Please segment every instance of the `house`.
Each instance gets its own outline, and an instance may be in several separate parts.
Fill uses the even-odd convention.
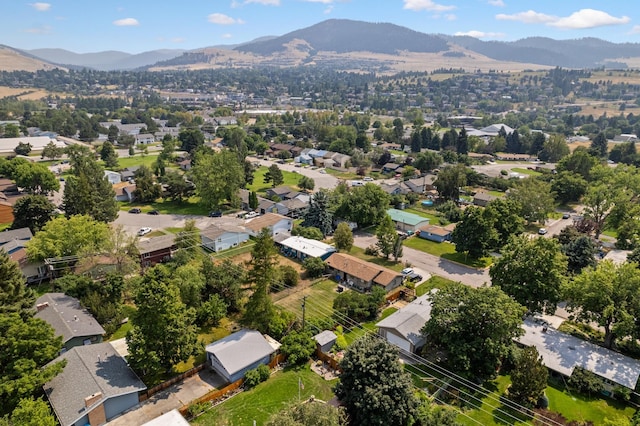
[[[603,378],[610,391],[615,384],[634,390],[640,376],[640,361],[559,331],[547,326],[546,322],[541,322],[534,319],[525,319],[522,325],[525,333],[514,340],[522,346],[532,346],[536,347],[546,367],[550,370],[569,378],[576,367],[580,367]]]
[[[424,226],[429,224],[429,219],[415,214],[392,208],[387,210],[387,213],[391,218],[395,225],[397,230],[403,231],[416,232]]]
[[[10,202],[0,198],[0,223],[11,223],[15,220],[13,213],[13,204]]]
[[[307,154],[299,154],[301,155],[295,157],[294,160],[295,163],[310,165],[314,164],[313,163],[313,158]]]
[[[478,206],[485,207],[492,201],[498,198],[498,197],[485,192],[477,192],[474,196],[473,200],[473,204]]]
[[[36,312],[35,317],[43,320],[52,326],[56,336],[62,336],[65,351],[77,346],[88,345],[102,342],[105,331],[92,315],[87,310],[83,308],[78,300],[63,293],[46,293],[37,299],[35,304]]]
[[[153,134],[145,133],[141,133],[143,134],[138,134],[134,135],[135,143],[133,144],[138,145],[144,145],[151,144],[155,142],[155,138]]]
[[[238,246],[238,245],[249,240],[250,233],[248,230],[242,227],[237,227],[227,226],[223,228],[216,225],[211,225],[201,232],[200,237],[202,242],[202,246],[207,249],[216,252]]]
[[[304,215],[307,210],[309,206],[309,201],[304,202],[301,198],[295,197],[297,198],[288,199],[276,204],[278,204],[284,207],[282,214],[292,218],[298,218]]]
[[[212,369],[229,383],[233,383],[240,379],[242,379],[247,371],[269,363],[272,357],[279,348],[280,344],[271,338],[267,338],[257,331],[247,329],[243,329],[210,344],[206,346],[207,363]]]
[[[143,240],[138,240],[136,244],[139,252],[141,266],[146,267],[165,262],[171,259],[177,248],[174,235],[161,235],[163,236],[154,237]]]
[[[447,229],[447,228],[435,225],[430,225],[430,224],[420,228],[418,231],[418,236],[421,238],[441,243],[445,241],[451,241],[452,228]]]
[[[329,330],[325,330],[312,337],[316,341],[317,347],[321,352],[326,353],[330,352],[337,339],[337,335],[333,331]]]
[[[328,151],[323,157],[325,160],[324,164],[328,167],[338,168],[343,169],[347,167],[350,161],[351,157],[349,155]],[[327,160],[332,160],[332,164],[330,166],[327,162]]]
[[[143,424],[142,426],[190,426],[190,424],[180,413],[177,409],[173,409],[154,419],[150,421]]]
[[[434,175],[428,175],[428,174],[421,177],[406,180],[402,183],[412,192],[418,194],[422,194],[429,190],[434,189],[433,183],[437,177]]]
[[[24,136],[20,137],[12,138],[0,138],[0,153],[10,154],[14,154],[14,149],[21,143],[31,145],[32,151],[37,152],[41,151],[52,141],[58,148],[64,148],[66,144],[54,138],[50,138],[49,136],[33,136],[35,137]]]
[[[336,281],[347,286],[352,287],[360,291],[369,291],[375,285],[379,285],[387,292],[402,285],[402,275],[396,272],[378,265],[368,262],[347,254],[341,253],[333,253],[326,261],[327,265],[330,269]]]
[[[104,173],[105,177],[106,177],[110,184],[114,185],[120,183],[122,180],[121,174],[118,172],[111,171],[109,170],[105,170]]]
[[[336,251],[335,247],[317,240],[310,239],[298,236],[293,236],[287,238],[280,242],[281,250],[285,256],[294,258],[301,261],[309,257],[318,258],[325,260]]]
[[[135,176],[135,172],[141,167],[137,166],[133,166],[124,169],[120,172],[122,181],[128,181],[133,180]]]
[[[384,173],[388,173],[395,172],[400,166],[400,164],[392,163],[387,163],[382,166],[382,172]]]
[[[381,183],[380,187],[383,191],[390,195],[401,195],[409,193],[408,187],[405,186],[398,182],[390,184],[386,183]]]
[[[267,228],[271,231],[271,235],[274,236],[283,233],[290,233],[293,227],[293,219],[274,213],[266,213],[259,217],[249,220],[245,225],[251,236],[256,236],[261,232],[263,228]]]
[[[75,347],[59,356],[52,362],[67,361],[63,371],[43,386],[55,414],[62,426],[96,426],[101,425],[135,406],[139,403],[139,394],[147,388],[109,342],[92,345]]]
[[[190,159],[186,159],[182,160],[177,163],[181,170],[185,171],[189,171],[191,169],[192,165],[192,160]]]
[[[278,186],[276,187],[267,189],[266,192],[266,196],[271,199],[274,197],[278,197],[281,200],[289,199],[288,195],[293,192],[297,192],[288,186]]]
[[[493,136],[497,136],[501,130],[503,128],[507,135],[508,135],[514,132],[514,129],[510,127],[505,124],[500,123],[498,124],[493,124],[489,126],[483,128],[478,130],[483,134],[483,135],[493,137]]]
[[[0,232],[0,249],[6,252],[13,261],[17,262],[24,277],[27,283],[32,283],[40,281],[46,278],[47,269],[42,261],[34,262],[29,260],[27,256],[26,249],[27,244],[33,236],[29,228],[28,227]]]
[[[379,335],[402,350],[408,352],[413,353],[425,344],[426,340],[421,331],[425,324],[430,319],[431,309],[431,299],[432,293],[426,293],[392,314],[382,320],[376,324]]]
[[[135,198],[134,196],[134,192],[136,189],[136,185],[125,181],[112,185],[115,193],[115,199],[118,201],[132,202]]]

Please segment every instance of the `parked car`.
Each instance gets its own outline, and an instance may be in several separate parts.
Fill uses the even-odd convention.
[[[372,177],[368,176],[367,176],[363,178],[363,181],[370,182],[374,181],[374,179]]]
[[[208,216],[214,218],[218,217],[222,217],[222,211],[216,210],[218,211],[211,211]]]
[[[406,276],[406,280],[410,282],[416,283],[422,281],[423,277],[421,275],[414,272],[412,272]]]
[[[260,216],[260,214],[254,211],[251,211],[245,215],[245,219],[251,219]]]
[[[134,214],[139,214],[141,213],[141,209],[139,208],[131,208],[129,211],[129,213]]]
[[[408,268],[404,268],[401,272],[402,275],[410,275],[408,274],[414,273],[414,269],[410,267],[406,267]]]
[[[149,227],[142,227],[144,228],[140,228],[137,234],[139,236],[143,236],[151,232],[153,230]]]
[[[159,211],[154,209],[155,210],[151,210],[147,212],[147,214],[152,215],[159,215]]]
[[[540,235],[544,235],[547,234],[547,229],[545,228],[541,228],[538,230],[538,234]]]
[[[564,213],[562,217],[564,219],[568,219],[570,218],[570,214],[568,213]]]

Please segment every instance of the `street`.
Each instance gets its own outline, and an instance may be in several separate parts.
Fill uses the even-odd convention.
[[[149,227],[153,230],[158,230],[168,228],[184,227],[186,220],[196,220],[196,227],[202,230],[213,224],[223,227],[228,226],[240,226],[244,225],[244,220],[236,218],[234,214],[216,218],[212,218],[205,216],[168,214],[150,215],[142,213],[140,214],[135,214],[124,211],[119,211],[117,219],[112,223],[115,225],[121,225],[126,232],[130,234],[136,234],[141,227]]]

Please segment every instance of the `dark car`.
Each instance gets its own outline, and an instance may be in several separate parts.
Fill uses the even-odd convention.
[[[209,213],[209,217],[222,217],[222,211],[212,211]]]
[[[152,215],[159,215],[159,211],[154,209],[155,210],[149,210],[151,211],[147,212],[147,214]]]
[[[139,208],[133,208],[129,210],[129,213],[135,214],[139,214],[141,213],[141,209]]]
[[[412,272],[406,276],[406,279],[410,282],[418,282],[422,281],[423,277],[421,275],[414,272]]]
[[[570,214],[568,213],[564,213],[562,217],[564,219],[568,219],[570,218]]]

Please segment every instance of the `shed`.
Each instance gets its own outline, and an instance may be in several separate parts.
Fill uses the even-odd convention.
[[[207,362],[212,369],[230,383],[232,383],[244,377],[245,373],[249,370],[254,369],[260,365],[269,363],[273,354],[277,351],[279,344],[273,345],[262,334],[255,330],[243,329],[206,346],[207,358]]]
[[[318,347],[321,352],[326,353],[330,352],[337,339],[337,335],[333,331],[329,330],[324,330],[318,334],[313,337],[316,342]]]
[[[387,210],[387,213],[391,218],[395,225],[398,230],[405,231],[417,232],[421,228],[429,224],[429,219],[415,214],[392,208]]]

